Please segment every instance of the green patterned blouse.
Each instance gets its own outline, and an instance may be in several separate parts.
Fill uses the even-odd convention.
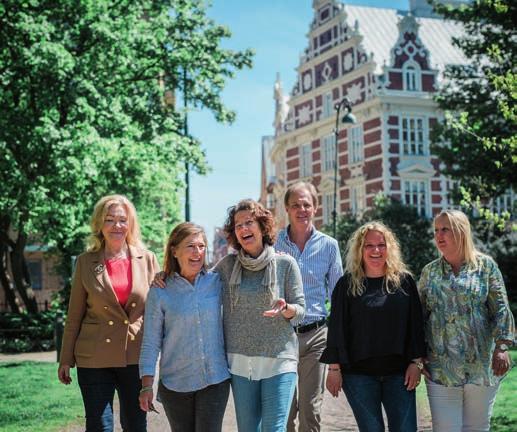
[[[514,340],[515,324],[509,305],[506,291],[500,270],[492,258],[479,253],[477,266],[464,264],[456,276],[451,267],[442,257],[424,266],[418,285],[424,315],[426,340],[428,347],[428,368],[431,374],[432,381],[445,386],[458,386],[466,384],[495,385],[499,378],[494,376],[491,366],[491,360],[496,340]]]

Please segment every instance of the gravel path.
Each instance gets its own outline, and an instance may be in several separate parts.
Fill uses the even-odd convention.
[[[334,398],[326,391],[323,405],[322,420],[322,432],[358,431],[357,426],[350,408],[342,392],[338,398]],[[56,351],[51,352],[18,354],[12,355],[0,354],[0,362],[27,361],[35,361],[56,362]],[[160,414],[150,413],[148,416],[148,432],[165,432],[169,430],[169,426],[166,417],[160,404],[157,404],[157,408]],[[223,423],[223,432],[237,432],[233,399],[231,395],[230,396]],[[419,431],[431,431],[430,422],[429,408],[426,400],[418,406],[419,422]],[[57,432],[81,432],[85,429],[79,424],[74,424],[62,429]],[[120,426],[117,418],[115,432],[121,432]],[[118,402],[116,399],[115,404],[115,412],[118,413]]]

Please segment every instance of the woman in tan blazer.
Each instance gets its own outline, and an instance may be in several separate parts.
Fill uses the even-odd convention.
[[[144,249],[140,237],[140,231],[134,207],[126,197],[119,195],[112,195],[101,198],[95,207],[92,218],[89,250],[78,257],[74,274],[67,318],[65,326],[58,373],[59,380],[66,385],[71,383],[70,368],[77,365],[77,374],[85,408],[86,422],[86,431],[113,431],[113,398],[116,389],[120,403],[120,419],[123,432],[146,432],[146,413],[139,408],[138,396],[141,387],[138,368],[142,331],[144,306],[150,284],[159,267],[155,255]]]

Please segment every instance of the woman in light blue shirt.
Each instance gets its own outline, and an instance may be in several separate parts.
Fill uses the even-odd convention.
[[[140,358],[140,375],[142,379],[142,389],[140,395],[140,406],[143,411],[153,410],[153,384],[157,359],[161,351],[158,394],[172,429],[184,432],[197,431],[220,432],[229,393],[229,372],[225,353],[222,320],[222,284],[218,275],[205,269],[206,236],[202,228],[194,224],[185,222],[178,225],[169,236],[165,254],[164,271],[167,277],[164,289],[154,288],[150,290],[146,304],[144,320],[144,333]]]

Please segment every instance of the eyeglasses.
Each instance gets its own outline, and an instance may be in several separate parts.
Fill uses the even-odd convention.
[[[387,246],[386,244],[376,244],[378,245],[370,244],[365,244],[364,247],[365,250],[370,251],[377,249],[380,251],[382,251],[386,250]]]
[[[245,228],[251,228],[256,221],[257,220],[250,219],[240,224],[236,224],[235,227],[235,231],[239,231]]]

